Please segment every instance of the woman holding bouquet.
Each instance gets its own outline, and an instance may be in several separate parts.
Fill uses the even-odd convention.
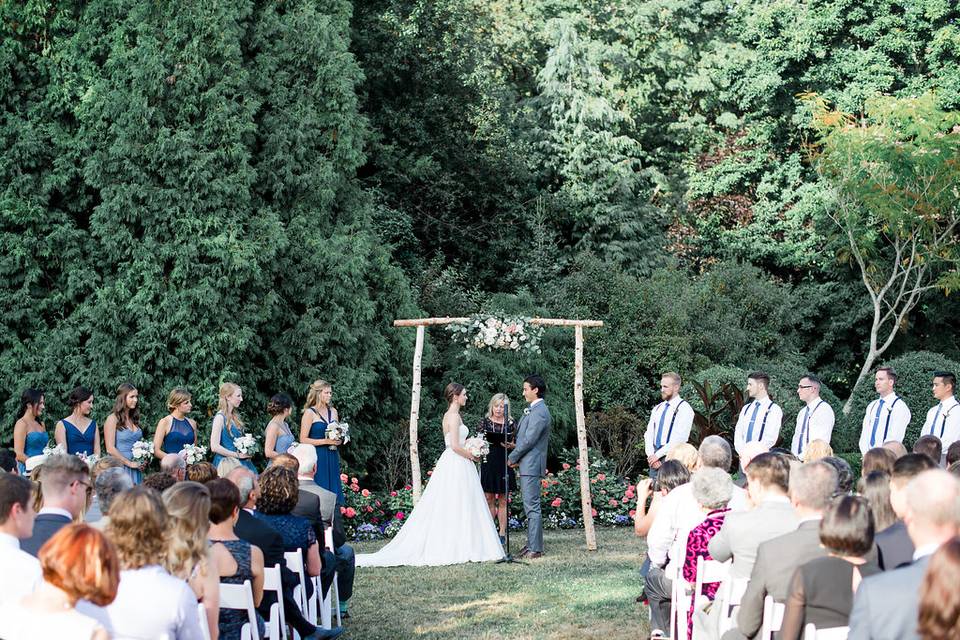
[[[270,400],[267,406],[267,411],[272,417],[265,429],[264,454],[267,459],[271,460],[281,454],[286,453],[290,446],[296,441],[296,437],[292,432],[287,420],[292,412],[292,400],[285,394],[276,394]]]
[[[238,452],[234,441],[244,435],[242,419],[237,410],[243,399],[241,387],[232,383],[222,383],[219,389],[218,411],[213,420],[211,432],[210,449],[214,454],[213,466],[217,467],[224,458],[237,458],[243,466],[256,474],[256,469],[250,460],[250,455]]]
[[[43,390],[28,388],[22,394],[18,413],[19,417],[14,426],[14,449],[20,475],[25,475],[25,463],[28,458],[42,454],[48,443],[48,437],[43,424],[39,419],[44,409],[45,402]]]
[[[161,460],[166,454],[173,453],[179,454],[183,449],[185,445],[192,445],[196,443],[196,433],[197,429],[195,421],[185,416],[192,410],[192,397],[189,391],[183,388],[177,387],[170,392],[167,402],[168,409],[171,413],[158,422],[154,438],[154,456]]]
[[[314,479],[318,485],[336,494],[338,505],[344,505],[345,502],[340,474],[340,459],[337,447],[342,444],[342,440],[327,437],[327,431],[338,422],[337,410],[331,406],[332,394],[332,385],[323,380],[316,380],[309,388],[300,427],[300,439],[302,443],[315,446],[317,454],[317,465]]]
[[[108,455],[113,456],[122,462],[135,485],[142,482],[142,462],[135,461],[133,457],[133,444],[142,438],[143,432],[139,425],[140,421],[138,405],[138,391],[131,383],[123,383],[118,388],[113,410],[104,422],[104,444]]]
[[[99,431],[96,422],[89,417],[93,406],[93,392],[86,387],[78,386],[72,390],[67,400],[72,409],[71,415],[57,422],[55,426],[55,438],[56,444],[61,446],[71,455],[81,453],[87,456],[91,455],[100,456],[100,444]]]
[[[476,431],[484,435],[490,446],[490,452],[480,466],[480,479],[491,515],[498,521],[501,542],[505,540],[508,512],[506,497],[507,491],[516,491],[516,479],[514,470],[506,467],[506,452],[503,444],[510,441],[515,429],[515,423],[509,416],[505,416],[505,407],[509,402],[505,393],[498,393],[491,397],[486,416],[480,420]],[[509,487],[504,483],[505,474],[508,479]]]

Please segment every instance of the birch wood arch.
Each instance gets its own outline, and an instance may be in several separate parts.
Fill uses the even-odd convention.
[[[597,549],[596,535],[592,511],[592,499],[590,487],[588,448],[586,432],[583,396],[583,328],[603,327],[603,321],[588,320],[533,318],[531,324],[541,326],[573,327],[575,332],[574,377],[574,398],[579,458],[578,456],[581,500],[587,549],[592,551]],[[420,464],[418,446],[418,426],[420,405],[422,356],[426,327],[468,322],[468,317],[444,317],[442,318],[398,319],[393,322],[395,327],[416,327],[416,338],[413,361],[413,374],[409,428],[410,438],[411,481],[414,505],[418,502],[422,492]]]

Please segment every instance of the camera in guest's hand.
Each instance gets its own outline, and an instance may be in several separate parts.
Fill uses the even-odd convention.
[[[658,477],[656,477],[652,479],[651,486],[651,491],[652,493],[656,493],[660,491],[659,481]]]

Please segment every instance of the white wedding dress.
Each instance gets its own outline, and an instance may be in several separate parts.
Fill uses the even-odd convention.
[[[421,498],[394,539],[376,553],[356,555],[356,566],[434,566],[497,560],[505,555],[482,489],[476,466],[473,462],[454,452],[450,447],[451,433],[445,436],[446,448],[438,460]],[[461,423],[458,435],[460,447],[465,442],[468,432],[467,427]]]

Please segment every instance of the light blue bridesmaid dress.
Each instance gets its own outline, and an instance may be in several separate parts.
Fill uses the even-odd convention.
[[[122,429],[118,427],[116,431],[116,438],[115,445],[117,450],[128,460],[133,461],[132,447],[134,443],[142,439],[142,429],[138,427]],[[140,470],[127,467],[123,467],[135,484],[140,484],[142,480],[142,474]]]
[[[221,430],[220,442],[219,443],[222,447],[231,451],[236,451],[233,440],[243,435],[243,431],[237,427],[235,422],[231,421],[229,425],[225,425]],[[257,473],[256,469],[250,459],[237,459],[240,463],[251,471]],[[216,454],[213,459],[213,463],[214,467],[218,467],[220,462],[226,457],[220,454]],[[217,415],[223,415],[219,411]]]

